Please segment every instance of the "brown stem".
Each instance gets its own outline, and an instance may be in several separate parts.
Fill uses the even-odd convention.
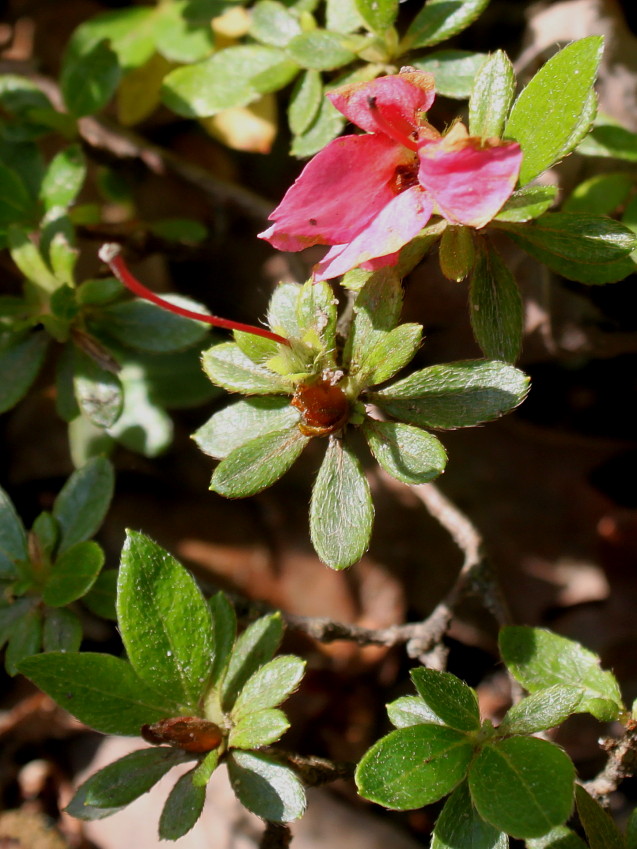
[[[283,823],[267,822],[259,845],[261,849],[286,849],[291,845],[292,836],[290,828],[287,824]]]
[[[608,758],[604,767],[596,777],[583,783],[584,788],[593,796],[598,799],[603,799],[616,790],[624,779],[637,774],[637,721],[630,719],[627,723],[623,734],[619,739],[606,738],[601,741],[601,746],[608,754]]]

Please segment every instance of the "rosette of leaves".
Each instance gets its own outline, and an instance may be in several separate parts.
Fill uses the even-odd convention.
[[[122,555],[117,592],[117,621],[128,659],[92,652],[51,652],[22,660],[19,670],[86,724],[101,732],[143,737],[155,745],[133,752],[96,773],[81,786],[66,810],[80,819],[93,820],[114,814],[146,792],[172,768],[186,763],[191,767],[179,777],[166,802],[159,823],[160,838],[176,840],[192,828],[202,812],[208,780],[220,762],[226,765],[234,792],[245,807],[268,821],[285,822],[301,817],[306,803],[303,786],[292,770],[268,751],[260,751],[278,740],[290,725],[279,706],[297,687],[304,673],[304,662],[296,656],[284,655],[272,659],[282,639],[282,621],[279,613],[259,618],[237,637],[235,612],[222,592],[207,603],[191,575],[162,548],[141,534],[129,532]]]
[[[113,491],[113,471],[109,461],[96,457],[73,474],[55,499],[51,512],[41,512],[28,534],[7,494],[0,487],[0,647],[7,643],[5,665],[9,675],[14,675],[21,660],[40,651],[77,651],[82,639],[82,625],[74,608],[80,599],[98,615],[109,615],[108,599],[113,571],[101,572],[105,553],[97,543],[89,539],[98,530],[108,509]]]
[[[291,466],[311,439],[324,438],[327,450],[313,488],[310,510],[311,538],[319,557],[332,568],[342,569],[358,561],[368,546],[373,520],[373,508],[368,484],[357,454],[356,430],[362,434],[375,460],[394,478],[413,485],[433,480],[444,470],[447,457],[441,442],[424,428],[445,429],[476,425],[498,417],[516,407],[526,395],[529,378],[512,366],[499,361],[473,360],[423,368],[400,380],[391,379],[410,362],[421,345],[422,329],[418,324],[399,324],[403,293],[396,273],[386,269],[371,276],[357,296],[349,334],[339,354],[336,337],[337,311],[332,289],[325,283],[281,284],[274,292],[268,311],[268,323],[289,345],[235,332],[235,341],[216,345],[203,355],[203,368],[213,383],[227,390],[249,396],[214,414],[193,436],[203,452],[221,460],[212,477],[210,489],[228,497],[243,497],[255,494],[273,483]]]
[[[357,766],[356,780],[360,795],[393,810],[410,810],[431,804],[450,794],[434,828],[432,849],[472,845],[478,849],[508,846],[508,835],[527,840],[530,847],[553,846],[535,839],[551,834],[557,837],[571,834],[563,825],[573,810],[575,769],[568,755],[557,745],[533,735],[558,725],[575,712],[589,712],[601,719],[616,718],[624,708],[613,673],[600,669],[599,658],[578,644],[537,628],[504,628],[501,638],[504,659],[513,673],[532,693],[510,708],[497,729],[487,720],[481,722],[475,691],[452,674],[419,667],[410,673],[418,695],[401,697],[387,706],[389,718],[396,729],[373,745]]]

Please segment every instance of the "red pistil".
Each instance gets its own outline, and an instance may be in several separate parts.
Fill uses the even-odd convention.
[[[367,105],[378,127],[388,136],[399,144],[410,150],[416,152],[418,149],[417,139],[411,137],[405,133],[384,117],[377,104],[377,100],[375,96],[369,96],[367,99]]]
[[[267,329],[241,323],[215,316],[205,314],[182,308],[165,300],[151,291],[135,278],[127,267],[120,254],[120,248],[118,244],[110,243],[102,246],[98,254],[101,260],[106,263],[120,282],[136,295],[149,301],[173,313],[217,327],[248,333],[266,338],[289,347],[290,343],[287,339]]]

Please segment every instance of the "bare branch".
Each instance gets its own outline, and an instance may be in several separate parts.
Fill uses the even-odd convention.
[[[637,721],[629,720],[621,737],[617,739],[606,738],[601,741],[601,746],[608,754],[608,759],[603,769],[595,778],[583,783],[584,788],[593,796],[600,800],[617,790],[622,781],[637,774]]]

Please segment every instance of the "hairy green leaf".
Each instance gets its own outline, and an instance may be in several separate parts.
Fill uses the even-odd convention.
[[[305,811],[306,799],[303,787],[292,770],[262,755],[243,751],[232,751],[228,758],[228,771],[232,787],[239,801],[249,810],[266,820],[272,822],[288,822],[300,818]]]
[[[363,424],[362,429],[372,453],[379,464],[393,477],[405,483],[415,485],[433,480],[443,472],[447,461],[445,449],[436,437],[418,428],[396,422],[383,422],[366,418]]]
[[[481,818],[473,806],[467,784],[463,782],[448,799],[436,822],[435,828],[432,836],[431,849],[508,849],[508,836],[496,829]]]
[[[434,45],[462,31],[478,18],[488,4],[489,0],[428,0],[409,26],[402,47],[404,51],[415,48]]]
[[[488,58],[481,67],[475,79],[469,103],[469,135],[484,138],[501,138],[514,97],[516,81],[513,66],[507,55],[499,49]]]
[[[44,602],[53,607],[62,607],[84,596],[94,583],[104,563],[104,552],[98,544],[92,541],[77,543],[68,548],[64,552],[55,562],[51,572],[43,588],[42,597]]]
[[[96,532],[104,520],[112,498],[114,486],[114,474],[112,464],[103,457],[97,457],[88,461],[69,478],[55,500],[53,507],[53,515],[61,527],[60,553],[80,542],[87,540]]]
[[[486,357],[514,363],[520,352],[523,328],[523,308],[521,296],[515,278],[491,243],[486,240],[480,240],[477,253],[477,260],[471,276],[469,301],[471,323],[476,340]]]

